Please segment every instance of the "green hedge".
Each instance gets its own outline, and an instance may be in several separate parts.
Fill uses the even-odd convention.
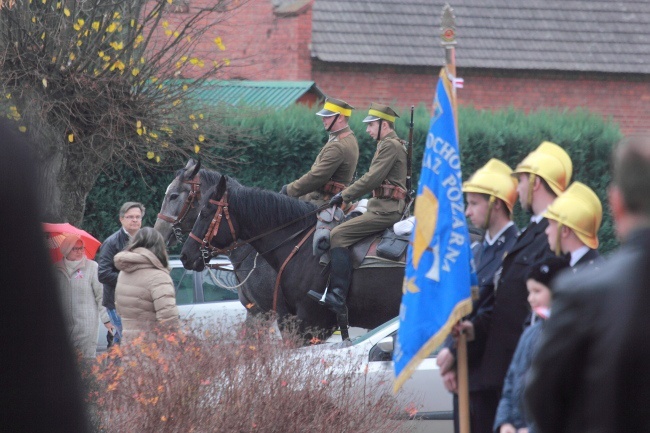
[[[545,140],[553,141],[566,149],[573,160],[574,168],[573,180],[582,181],[594,189],[603,203],[605,213],[600,235],[602,252],[607,252],[616,246],[611,221],[606,202],[606,187],[609,182],[609,158],[611,147],[622,137],[616,124],[583,110],[567,111],[545,110],[529,113],[511,109],[494,112],[477,110],[461,106],[459,114],[459,127],[463,172],[465,179],[492,157],[500,158],[514,168],[528,153]],[[309,169],[327,137],[320,118],[314,115],[315,110],[298,105],[285,110],[256,116],[248,114],[224,121],[241,133],[231,139],[231,144],[248,147],[235,172],[227,173],[236,177],[244,184],[277,191],[284,184],[297,178]],[[118,228],[117,210],[122,202],[129,200],[141,200],[147,208],[144,225],[152,225],[168,184],[173,177],[173,173],[144,172],[143,176],[126,168],[121,168],[101,176],[88,198],[84,227],[102,239]],[[430,121],[428,109],[422,105],[415,109],[413,179],[417,186],[423,150]],[[358,111],[353,114],[350,123],[361,146],[357,177],[367,172],[376,144],[368,135],[362,122],[366,112]],[[408,136],[409,109],[403,109],[396,124],[397,134],[405,140]],[[527,217],[517,205],[515,212],[517,224],[521,227],[526,225]],[[178,160],[178,168],[186,162]]]

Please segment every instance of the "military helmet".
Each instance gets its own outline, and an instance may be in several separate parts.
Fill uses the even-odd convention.
[[[364,124],[382,119],[387,121],[394,122],[399,116],[393,109],[388,106],[372,102],[374,103],[371,103],[367,117],[363,120]]]
[[[339,114],[341,114],[347,117],[350,117],[354,108],[350,105],[344,101],[337,99],[331,98],[327,98],[322,109],[315,114],[322,117],[330,117]]]
[[[544,141],[532,152],[528,154],[520,164],[514,169],[514,174],[527,173],[531,173],[541,177],[547,182],[556,195],[560,195],[566,188],[570,182],[572,174],[572,162],[566,151],[555,143]]]
[[[517,198],[517,179],[512,176],[512,169],[506,164],[498,159],[492,158],[482,167],[475,172],[467,181],[463,183],[463,192],[487,194],[503,200],[511,213],[513,212],[513,208]]]
[[[590,248],[596,249],[599,243],[597,234],[602,221],[602,205],[597,195],[587,186],[580,182],[573,182],[566,191],[557,197],[544,213],[544,217],[554,220],[563,225],[572,229],[581,241]]]

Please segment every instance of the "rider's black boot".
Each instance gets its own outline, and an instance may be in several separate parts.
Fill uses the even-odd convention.
[[[313,299],[325,305],[338,316],[345,316],[347,319],[347,311],[346,300],[351,282],[352,270],[352,264],[350,252],[347,248],[339,247],[330,250],[330,264],[331,268],[329,288],[325,296],[324,300],[322,300],[322,295],[313,291],[309,291],[308,295]]]

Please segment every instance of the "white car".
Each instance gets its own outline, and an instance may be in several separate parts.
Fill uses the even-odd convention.
[[[350,361],[358,362],[357,371],[366,375],[365,380],[368,384],[367,392],[373,393],[376,398],[378,392],[391,394],[394,380],[394,365],[392,359],[394,343],[399,325],[398,317],[354,339],[349,343],[342,343],[310,347],[302,350],[316,353],[324,359],[332,361],[336,366],[338,361],[344,361],[337,364],[345,367]],[[408,409],[409,415],[405,412],[404,417],[413,420],[409,422],[416,432],[435,432],[440,433],[453,432],[453,407],[452,396],[445,388],[436,361],[437,349],[428,358],[424,359],[412,375],[404,384],[396,396],[400,408]]]

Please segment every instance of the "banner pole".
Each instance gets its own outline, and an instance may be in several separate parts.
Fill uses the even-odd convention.
[[[466,335],[464,333],[459,335],[457,346],[457,357],[456,361],[457,367],[458,394],[459,412],[458,416],[459,420],[459,429],[460,433],[470,433],[469,411],[469,389],[468,376],[467,343]],[[454,11],[449,4],[445,4],[442,11],[441,34],[441,44],[445,49],[445,67],[447,75],[456,78],[455,50],[456,41],[455,36],[456,29]],[[458,122],[456,96],[456,87],[452,82],[452,103],[454,114],[456,133],[458,139]]]

